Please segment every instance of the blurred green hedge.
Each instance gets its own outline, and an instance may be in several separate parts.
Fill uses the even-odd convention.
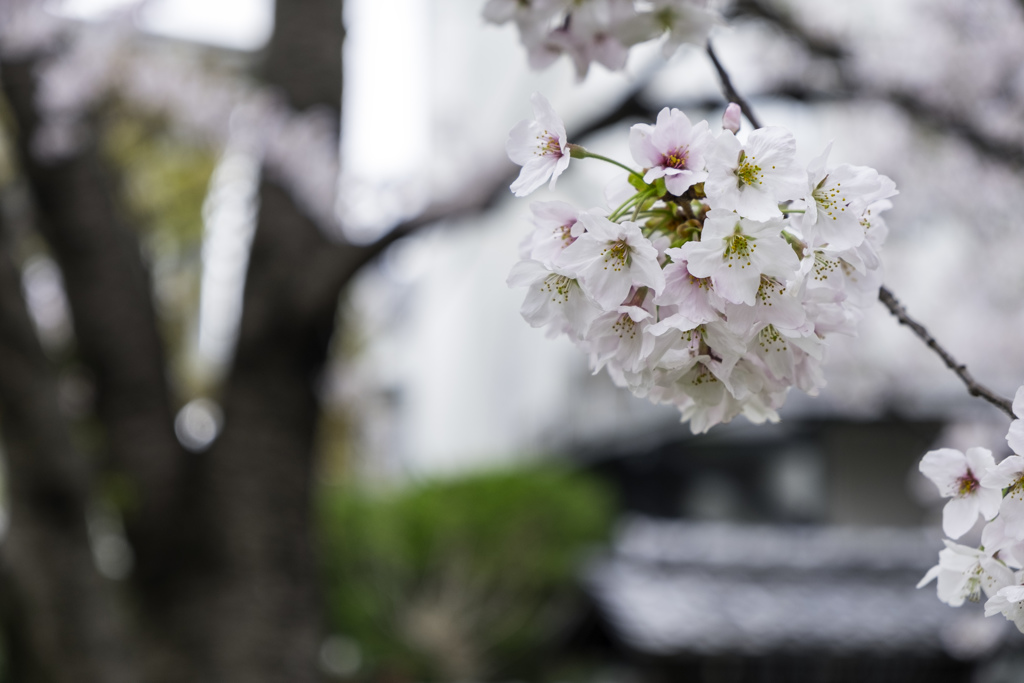
[[[478,474],[459,479],[429,482],[391,494],[377,495],[343,488],[326,491],[321,504],[322,560],[331,629],[358,645],[362,663],[354,678],[362,680],[437,680],[454,681],[483,680],[531,674],[579,612],[579,593],[575,583],[576,572],[586,550],[607,537],[612,509],[610,493],[594,478],[550,465],[534,465],[526,469]]]

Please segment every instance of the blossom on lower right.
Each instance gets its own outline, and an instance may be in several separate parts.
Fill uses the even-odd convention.
[[[919,588],[936,579],[939,600],[958,607],[966,600],[978,602],[983,591],[986,596],[985,616],[1001,614],[1024,633],[1024,459],[1021,435],[1024,430],[1024,385],[1017,390],[1012,406],[1015,417],[1007,434],[1007,441],[1013,453],[997,464],[989,450],[982,448],[971,448],[965,453],[946,448],[930,451],[922,458],[920,469],[938,488],[942,496],[950,499],[943,511],[943,530],[949,537],[958,538],[975,526],[980,514],[986,521],[978,549],[945,540],[946,548],[939,553],[939,563],[922,578]]]

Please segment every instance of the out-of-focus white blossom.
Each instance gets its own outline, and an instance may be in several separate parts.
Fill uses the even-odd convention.
[[[521,42],[527,50],[529,63],[535,69],[544,69],[565,53],[573,62],[579,79],[585,77],[594,61],[611,70],[624,69],[630,46],[663,38],[663,54],[670,57],[683,43],[703,46],[712,28],[721,22],[720,16],[696,0],[564,0],[488,0],[483,10],[484,19],[497,25],[512,21],[519,31]]]

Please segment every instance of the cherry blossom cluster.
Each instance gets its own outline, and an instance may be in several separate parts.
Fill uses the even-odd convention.
[[[629,132],[629,145],[637,170],[567,142],[564,127],[546,99],[533,95],[534,119],[520,122],[510,133],[506,152],[522,169],[511,190],[522,197],[550,181],[551,188],[573,158],[596,158],[625,169],[628,182],[608,192],[609,206],[582,210],[562,201],[532,203],[534,230],[522,244],[520,258],[507,280],[510,286],[528,288],[521,315],[533,326],[547,328],[553,337],[564,333],[588,355],[595,373],[605,368],[616,384],[655,402],[675,404],[695,434],[741,414],[756,422],[778,420],[777,410],[793,385],[813,395],[825,384],[821,366],[829,333],[855,334],[864,307],[875,300],[881,282],[878,251],[888,231],[879,216],[896,192],[894,182],[869,167],[827,165],[828,148],[805,169],[797,164],[794,135],[781,127],[766,127],[737,138],[739,109],[731,104],[717,134],[705,120],[693,125],[681,110],[663,108],[654,124],[635,124]]]
[[[919,588],[937,579],[937,594],[941,601],[957,608],[966,601],[979,601],[983,592],[986,597],[985,616],[1001,614],[1024,633],[1024,454],[1024,385],[1017,390],[1012,406],[1016,419],[1011,423],[1006,439],[1013,454],[996,464],[990,450],[981,447],[969,448],[965,453],[949,448],[943,448],[925,453],[919,468],[938,488],[942,496],[949,499],[943,510],[943,532],[952,539],[957,539],[975,527],[980,515],[986,522],[982,531],[980,547],[972,547],[945,540],[946,548],[939,553],[939,563],[927,572],[919,584]]]
[[[663,52],[667,58],[685,43],[702,46],[706,42],[710,29],[720,21],[718,14],[705,8],[700,0],[488,0],[483,12],[485,20],[499,24],[513,21],[519,30],[521,41],[527,50],[530,66],[535,69],[545,69],[562,54],[570,55],[580,79],[585,76],[592,62],[598,62],[612,71],[624,68],[630,46],[663,37]]]

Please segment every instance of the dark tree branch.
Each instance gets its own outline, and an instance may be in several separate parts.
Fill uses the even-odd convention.
[[[708,41],[706,49],[707,53],[711,59],[721,82],[726,99],[739,105],[744,115],[755,129],[763,127],[749,104],[736,90],[732,83],[728,73],[718,58],[710,41]]]
[[[778,94],[805,101],[851,100],[855,99],[884,101],[898,107],[912,120],[919,124],[966,142],[983,156],[1016,169],[1024,169],[1024,146],[1019,142],[994,137],[985,130],[961,115],[938,106],[907,90],[878,87],[856,80],[848,66],[851,55],[840,43],[813,34],[795,20],[762,0],[741,0],[733,9],[734,16],[749,16],[766,21],[799,44],[811,54],[829,60],[835,65],[838,80],[837,87],[828,91],[809,90],[801,83],[785,85]]]
[[[189,507],[184,479],[185,455],[172,431],[173,413],[165,370],[165,358],[158,330],[148,273],[142,258],[137,236],[124,222],[115,205],[112,177],[95,140],[86,140],[80,152],[66,158],[45,162],[32,153],[29,146],[41,123],[35,104],[37,60],[3,62],[3,89],[19,130],[18,143],[22,167],[37,209],[40,228],[61,267],[80,354],[91,369],[97,385],[98,411],[114,466],[122,469],[134,486],[132,505],[124,511],[137,556],[136,580],[152,586],[167,580],[180,550],[172,541],[183,531],[176,519],[179,510]]]
[[[999,408],[1012,419],[1016,417],[1013,412],[1011,401],[996,394],[982,385],[976,382],[963,364],[957,362],[934,338],[925,327],[910,317],[907,313],[905,307],[898,302],[890,290],[883,286],[879,293],[879,299],[901,324],[908,326],[918,337],[942,359],[946,366],[952,370],[963,382],[972,396],[980,397]]]
[[[7,652],[17,680],[69,683],[129,683],[138,679],[127,656],[129,649],[109,588],[94,569],[86,522],[89,477],[85,459],[72,446],[68,425],[60,412],[55,374],[38,341],[22,295],[20,275],[11,257],[12,251],[0,211],[0,411],[10,508],[10,527],[0,548],[5,582],[4,617],[11,638],[23,645]]]
[[[314,437],[320,413],[320,383],[336,321],[337,299],[344,280],[326,268],[330,257],[343,266],[359,248],[330,243],[314,220],[302,210],[284,188],[267,177],[261,182],[259,209],[243,297],[243,312],[233,363],[223,392],[224,430],[206,456],[209,468],[210,504],[218,529],[214,600],[209,605],[212,662],[218,679],[251,683],[317,683],[320,679],[317,660],[322,637],[311,524],[314,469]],[[298,112],[315,107],[339,114],[341,98],[342,4],[336,0],[291,0],[276,3],[274,34],[267,51],[264,71],[267,84],[279,91]]]
[[[958,375],[967,387],[970,394],[984,399],[1007,413],[1013,419],[1012,402],[998,395],[975,381],[963,364],[957,362],[934,338],[923,325],[910,318],[905,309],[895,298],[889,289],[882,285],[879,292],[879,299],[898,320],[902,324],[906,325],[930,348],[937,353],[946,365]],[[734,100],[740,105],[745,115],[755,128],[760,128],[757,118],[736,92],[727,73],[714,54],[709,43],[708,50],[722,81],[723,88],[729,96],[739,98]],[[746,0],[751,3],[757,0]]]

